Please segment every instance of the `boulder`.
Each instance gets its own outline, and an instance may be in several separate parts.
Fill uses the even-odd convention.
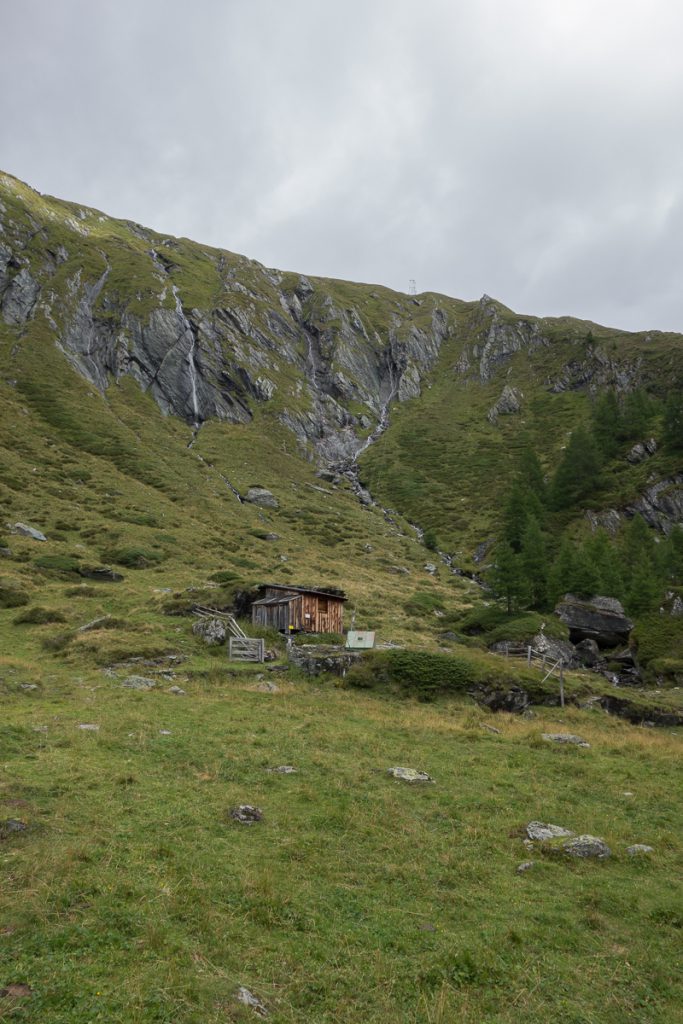
[[[248,825],[252,825],[263,819],[263,812],[257,807],[250,805],[240,805],[231,809],[229,813],[231,818],[241,824]]]
[[[124,687],[142,691],[147,691],[156,687],[156,681],[147,677],[136,675],[131,675],[124,680],[121,685]]]
[[[78,574],[84,578],[100,582],[120,582],[125,577],[108,567],[86,567],[79,567]]]
[[[600,648],[609,648],[628,643],[633,623],[625,615],[623,607],[617,599],[597,595],[588,600],[582,600],[570,594],[566,594],[555,610],[561,621],[568,625],[571,643],[578,643],[586,639],[594,640]]]
[[[192,625],[192,631],[195,636],[201,639],[208,646],[217,646],[225,644],[227,635],[225,625],[223,621],[217,618],[200,618]]]
[[[568,666],[576,662],[576,654],[574,646],[568,642],[550,637],[543,633],[540,633],[532,638],[531,645],[536,651],[546,655],[550,662],[555,662],[560,661],[564,666]]]
[[[14,533],[30,538],[37,541],[43,542],[47,541],[47,537],[40,531],[32,527],[22,523],[15,523],[13,529]]]
[[[584,667],[591,668],[595,667],[601,659],[599,647],[595,640],[587,638],[575,645],[575,657]]]
[[[520,400],[522,396],[520,392],[515,388],[506,384],[497,402],[492,406],[487,415],[488,421],[493,424],[497,423],[499,416],[513,414],[519,412],[521,405]]]
[[[315,676],[325,673],[329,673],[336,676],[344,677],[350,667],[360,661],[363,655],[363,651],[351,651],[341,647],[332,645],[309,645],[301,646],[290,644],[287,653],[288,660],[301,669],[309,676]]]
[[[634,857],[648,855],[654,852],[654,848],[645,844],[635,844],[628,847],[626,850],[627,855]]]
[[[512,686],[506,690],[497,689],[485,686],[480,686],[468,691],[475,701],[493,711],[505,711],[515,713],[523,713],[530,704],[528,694],[518,686]]]
[[[611,856],[611,851],[608,845],[600,838],[589,835],[580,835],[562,842],[561,849],[566,855],[575,857],[584,858],[606,859]]]
[[[265,508],[271,508],[275,509],[279,508],[279,503],[276,497],[268,489],[258,486],[251,486],[244,497],[244,501]]]
[[[643,442],[636,442],[626,456],[627,461],[632,464],[636,464],[641,462],[655,454],[657,450],[657,442],[653,437]]]

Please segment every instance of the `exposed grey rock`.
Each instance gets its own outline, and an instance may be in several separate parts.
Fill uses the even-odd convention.
[[[605,859],[611,856],[611,851],[608,845],[600,838],[589,835],[580,835],[566,841],[561,844],[561,848],[567,855],[582,858],[588,858]]]
[[[36,684],[28,683],[20,684],[20,688],[25,691],[37,691],[40,687]]]
[[[577,660],[586,667],[593,668],[600,660],[600,651],[597,643],[594,639],[588,638],[581,641],[575,645],[575,652]]]
[[[13,557],[11,548],[0,548],[0,558],[11,558]]]
[[[23,267],[11,280],[1,299],[0,304],[3,318],[8,325],[19,325],[25,323],[31,316],[40,292],[40,287],[27,268]]]
[[[90,621],[77,629],[76,632],[80,633],[89,632],[100,628],[111,619],[111,615],[104,615]]]
[[[267,771],[274,773],[281,774],[292,774],[297,773],[297,769],[290,765],[283,765],[267,769]]]
[[[599,529],[603,529],[612,537],[616,536],[621,524],[621,515],[614,509],[609,509],[605,511],[596,513],[590,510],[586,511],[585,515],[590,524],[592,531],[595,532]]]
[[[30,538],[37,541],[43,542],[47,541],[47,537],[40,531],[32,527],[22,523],[16,523],[13,527],[13,532],[20,535]]]
[[[650,485],[636,501],[626,506],[625,511],[628,516],[640,514],[648,525],[668,535],[676,525],[683,523],[683,474],[679,473]]]
[[[571,666],[576,660],[574,647],[571,643],[550,637],[543,633],[539,633],[532,638],[531,645],[536,651],[547,656],[549,662],[556,662],[560,661],[564,666]]]
[[[561,733],[544,733],[542,736],[543,741],[580,746],[585,748],[589,748],[590,744],[575,734]]]
[[[425,772],[419,771],[415,769],[402,767],[393,767],[387,770],[387,774],[397,779],[411,783],[434,782],[434,779]]]
[[[261,681],[253,688],[258,692],[271,693],[275,693],[279,692],[279,687],[274,682],[270,681]]]
[[[0,823],[0,839],[6,838],[8,835],[26,831],[28,827],[26,823],[20,819],[8,818],[1,822]]]
[[[236,998],[238,1002],[250,1008],[259,1016],[263,1018],[268,1017],[269,1011],[265,1005],[257,996],[244,986],[240,986],[236,993]]]
[[[275,509],[279,508],[279,503],[276,497],[270,491],[265,488],[257,486],[253,486],[248,489],[247,493],[244,497],[244,501],[266,508],[271,508]]]
[[[407,568],[402,566],[391,566],[388,571],[397,575],[409,575],[411,571]]]
[[[220,619],[216,618],[206,618],[202,617],[193,623],[192,630],[193,634],[201,639],[208,646],[217,646],[225,644],[227,635],[225,623]]]
[[[637,464],[654,455],[657,450],[657,442],[653,437],[646,441],[635,443],[625,458],[632,464]]]
[[[670,615],[676,617],[683,616],[683,601],[680,596],[681,595],[676,595],[673,600],[670,609]]]
[[[121,683],[122,687],[143,691],[147,691],[156,687],[156,681],[150,678],[138,675],[132,675],[128,677]]]
[[[506,690],[502,690],[491,686],[481,685],[468,691],[471,696],[480,704],[494,711],[506,711],[514,713],[522,713],[528,708],[529,702],[528,694],[521,687],[513,686]]]
[[[535,865],[534,861],[529,860],[521,863],[517,866],[516,873],[518,874],[522,874],[533,868]]]
[[[545,841],[558,838],[564,838],[571,837],[575,835],[572,831],[556,825],[535,821],[531,821],[526,827],[527,836],[530,840],[537,841]]]
[[[78,725],[79,729],[84,731],[97,732],[99,731],[100,727],[98,724],[90,723],[83,723]]]
[[[487,415],[488,421],[493,424],[497,423],[499,416],[513,414],[519,412],[521,408],[521,401],[522,393],[515,388],[505,384],[501,395],[496,403],[492,406]]]
[[[108,567],[84,567],[79,567],[78,574],[84,578],[93,580],[97,582],[119,582],[123,580],[123,575]]]
[[[622,644],[628,644],[629,636],[633,624],[625,615],[622,605],[614,598],[597,596],[585,601],[567,593],[554,611],[569,628],[571,641],[577,643],[585,639],[594,639],[600,647],[612,647]]]
[[[475,564],[480,564],[484,559],[495,542],[495,538],[490,538],[478,544],[472,556],[472,559]]]
[[[486,723],[481,723],[481,727],[490,733],[499,735],[501,734],[501,730]]]
[[[630,856],[634,857],[648,855],[654,852],[654,847],[644,844],[635,844],[630,846],[626,849],[626,853]]]
[[[437,572],[437,566],[433,563],[426,563],[423,567],[425,571],[431,575],[435,575]]]
[[[288,647],[287,655],[289,660],[300,668],[308,675],[315,676],[325,673],[343,677],[351,666],[362,659],[362,652],[352,651],[332,645],[312,645],[300,646],[293,644]]]
[[[229,813],[231,819],[245,825],[252,825],[263,819],[263,812],[257,807],[250,805],[240,805],[231,809]]]
[[[174,685],[168,688],[168,692],[173,695],[180,696],[185,696],[187,691],[176,685]]]

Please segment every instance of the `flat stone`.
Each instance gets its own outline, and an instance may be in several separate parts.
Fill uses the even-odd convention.
[[[542,735],[542,739],[549,742],[553,742],[561,744],[566,744],[580,746],[585,748],[589,748],[590,744],[577,735],[560,733],[561,734],[552,734],[544,733]]]
[[[530,860],[522,862],[517,866],[516,873],[519,874],[523,874],[535,866],[535,862]]]
[[[244,498],[245,501],[266,508],[272,508],[276,509],[280,506],[277,498],[266,488],[254,486],[249,488]]]
[[[168,736],[172,735],[171,731],[169,730],[161,729],[163,730],[159,730],[159,734],[164,736]]]
[[[21,689],[27,691],[34,691],[39,689],[38,684],[24,683],[19,685]]]
[[[78,725],[78,729],[85,731],[90,731],[95,732],[99,731],[100,727],[99,725],[91,723],[83,723]]]
[[[648,855],[654,852],[654,848],[645,844],[635,844],[630,846],[626,849],[626,853],[630,856],[635,856]]]
[[[147,691],[156,687],[156,681],[147,677],[136,675],[131,675],[122,682],[122,687],[143,691]]]
[[[285,774],[290,774],[297,773],[297,769],[290,765],[283,765],[267,769],[267,771],[274,773]]]
[[[611,856],[611,850],[601,838],[589,835],[580,835],[568,840],[562,844],[562,849],[567,855],[582,858],[588,858],[605,859]]]
[[[176,685],[169,687],[168,692],[173,695],[182,696],[186,695],[186,691],[180,687]]]
[[[19,819],[10,818],[0,823],[0,838],[10,834],[26,831],[28,827],[26,822]]]
[[[32,527],[22,523],[15,523],[13,529],[13,531],[17,534],[42,542],[47,541],[47,537],[40,531]]]
[[[279,692],[279,687],[274,682],[268,681],[263,682],[259,682],[254,688],[257,692],[270,693],[275,693]]]
[[[526,827],[527,836],[530,840],[543,841],[564,837],[573,837],[575,833],[562,827],[547,823],[543,823],[536,821],[532,821]]]
[[[411,783],[420,782],[434,782],[434,779],[426,773],[411,768],[399,767],[388,768],[387,774],[397,779]]]
[[[250,805],[240,805],[231,809],[229,813],[232,819],[244,825],[252,825],[263,819],[263,812],[257,807]]]

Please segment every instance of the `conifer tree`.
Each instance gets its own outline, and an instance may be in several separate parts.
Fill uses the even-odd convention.
[[[544,609],[547,604],[549,567],[545,539],[538,523],[534,516],[529,516],[522,536],[521,549],[521,558],[522,568],[528,587],[531,607],[538,609]]]
[[[582,498],[593,493],[598,488],[600,481],[600,463],[593,439],[585,428],[581,427],[573,432],[552,482],[552,501],[554,509],[563,510],[570,508]]]
[[[662,588],[652,570],[652,563],[645,553],[642,553],[632,571],[629,590],[627,595],[626,608],[631,615],[638,616],[646,613],[655,610],[662,596]]]
[[[576,557],[574,544],[566,534],[562,538],[557,555],[552,565],[549,575],[549,603],[554,606],[566,592],[570,591],[574,575]]]
[[[614,544],[610,540],[605,530],[600,529],[584,543],[584,547],[587,559],[595,566],[598,579],[598,587],[596,592],[622,600],[624,596],[624,584]]]
[[[671,387],[665,404],[663,430],[663,442],[666,448],[673,451],[683,451],[683,382]]]
[[[534,449],[528,443],[522,450],[518,459],[517,476],[521,483],[544,505],[547,499],[547,490],[540,461]]]
[[[644,388],[637,388],[626,395],[623,405],[623,410],[620,422],[620,435],[623,440],[635,440],[642,439],[646,434],[655,411],[654,404]]]
[[[602,459],[606,461],[615,456],[619,446],[619,437],[622,429],[621,420],[621,412],[616,394],[611,388],[597,398],[592,409],[592,432],[598,452]]]
[[[490,581],[496,596],[505,601],[508,614],[522,606],[528,601],[528,585],[524,574],[521,556],[515,552],[507,541],[503,541],[496,547],[496,560],[490,574]]]

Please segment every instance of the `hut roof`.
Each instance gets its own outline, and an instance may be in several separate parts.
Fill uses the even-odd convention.
[[[324,597],[333,598],[344,602],[348,600],[343,590],[336,588],[319,588],[289,584],[282,584],[269,583],[260,585],[259,590],[272,589],[293,593],[291,592],[311,594]],[[289,600],[284,595],[282,599],[270,598],[262,599],[253,603],[277,603],[278,600]]]

